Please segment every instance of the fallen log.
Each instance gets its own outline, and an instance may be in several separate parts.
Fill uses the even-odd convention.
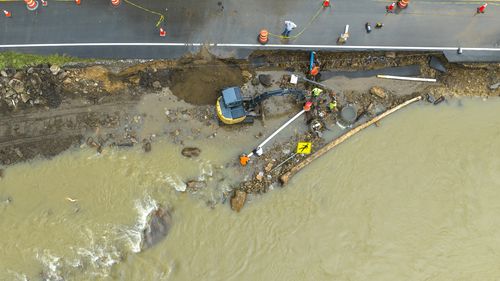
[[[401,109],[414,102],[421,100],[423,98],[420,96],[407,100],[407,101],[391,109],[390,109],[368,121],[358,126],[336,139],[331,142],[312,154],[307,158],[302,161],[292,168],[287,172],[280,176],[280,182],[282,185],[286,185],[290,179],[293,176],[312,162],[335,147],[359,132],[384,118],[393,113]]]

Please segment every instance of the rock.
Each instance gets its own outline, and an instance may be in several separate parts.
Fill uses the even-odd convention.
[[[24,73],[20,71],[19,72],[15,72],[15,74],[13,76],[14,79],[22,80],[24,77]]]
[[[273,163],[268,163],[265,168],[266,173],[267,172],[270,172],[271,171],[273,167]]]
[[[29,95],[25,93],[21,93],[20,95],[21,99],[24,103],[26,103],[30,100],[30,96]]]
[[[144,142],[142,147],[145,152],[150,152],[152,148],[151,142],[147,141]]]
[[[251,82],[252,85],[255,86],[259,85],[260,82],[258,77],[256,77],[252,79]]]
[[[386,52],[385,55],[387,58],[396,58],[396,53],[394,52]]]
[[[51,65],[49,69],[50,69],[50,70],[53,75],[57,75],[61,69],[58,65]]]
[[[426,100],[430,103],[434,103],[436,101],[435,97],[431,94],[430,93],[426,95]]]
[[[157,209],[152,211],[148,216],[148,222],[143,232],[143,239],[141,245],[141,249],[144,250],[149,248],[153,246],[159,242],[167,236],[170,229],[172,220],[170,212],[162,207],[158,207]]]
[[[207,187],[207,185],[205,181],[189,180],[190,181],[186,182],[186,189],[192,192],[195,192],[201,189],[203,189]]]
[[[258,77],[260,83],[266,87],[270,87],[272,84],[272,82],[271,75],[265,74],[260,74]]]
[[[10,97],[15,95],[16,93],[14,90],[10,89],[9,88],[6,92],[5,97]]]
[[[230,201],[232,210],[238,212],[242,209],[244,205],[246,200],[247,194],[246,192],[240,190],[236,190],[233,195]]]
[[[161,83],[159,81],[155,81],[152,83],[152,87],[155,89],[161,89],[162,87]]]
[[[63,80],[68,76],[68,72],[67,72],[63,70],[63,72],[62,70],[60,74],[59,72],[58,79]]]
[[[194,157],[198,157],[200,155],[201,151],[199,148],[193,147],[185,147],[181,152],[182,155],[189,158]]]
[[[25,89],[24,84],[21,80],[15,79],[13,79],[9,81],[9,85],[16,93],[21,94],[19,93],[24,93]]]
[[[259,172],[256,176],[256,178],[260,183],[262,181],[264,174],[263,172]]]
[[[500,87],[500,83],[497,83],[490,86],[491,91],[492,90],[495,90],[499,88]]]
[[[245,81],[249,81],[251,80],[253,76],[249,71],[243,70],[242,72],[242,76],[247,80]]]
[[[374,86],[370,89],[370,93],[373,95],[375,95],[383,99],[385,99],[387,95],[386,94],[384,89],[380,87],[376,86]]]
[[[0,70],[0,75],[3,77],[8,77],[8,75],[6,71],[2,70],[1,72]]]

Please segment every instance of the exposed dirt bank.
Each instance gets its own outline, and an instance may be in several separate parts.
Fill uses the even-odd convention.
[[[148,117],[138,113],[137,106],[143,96],[158,93],[168,88],[179,98],[195,106],[187,112],[169,112],[169,120],[197,120],[213,131],[217,126],[212,106],[221,88],[249,83],[257,84],[255,72],[276,71],[293,71],[304,74],[309,64],[309,54],[302,52],[256,52],[248,60],[242,61],[216,59],[204,54],[173,61],[156,61],[141,63],[120,62],[103,64],[62,66],[44,65],[22,69],[4,69],[0,74],[0,163],[6,165],[28,160],[38,156],[51,157],[71,147],[88,143],[99,148],[110,145],[123,146],[143,145],[152,141],[150,136],[166,134],[174,140],[179,139],[177,132],[149,131],[147,136],[142,132],[141,120]],[[449,72],[441,73],[429,67],[429,55],[405,53],[319,53],[322,69],[329,71],[356,71],[398,66],[419,65],[423,77],[433,77],[438,79],[438,83],[400,89],[395,82],[380,82],[375,78],[369,78],[372,83],[386,85],[387,98],[383,99],[372,94],[363,86],[368,82],[357,83],[355,78],[347,81],[343,87],[334,89],[340,108],[345,104],[356,103],[360,114],[376,114],[380,108],[387,108],[412,95],[432,95],[434,99],[444,96],[500,96],[500,90],[489,87],[500,81],[500,68],[499,64],[475,65],[462,65],[443,63]],[[287,86],[287,77],[280,77],[272,80],[273,87]],[[244,189],[248,192],[261,192],[266,190],[263,184]],[[271,156],[276,163],[285,154]],[[299,104],[288,108],[300,108]],[[284,143],[280,151],[287,149]],[[309,89],[312,85],[301,85]],[[334,123],[336,116],[328,122]],[[269,162],[263,161],[261,168]],[[268,107],[271,112],[276,108]]]

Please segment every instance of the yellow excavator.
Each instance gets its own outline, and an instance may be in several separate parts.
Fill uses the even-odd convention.
[[[237,87],[231,87],[222,90],[221,96],[217,99],[216,108],[217,116],[222,123],[230,125],[241,123],[253,123],[254,119],[260,115],[256,111],[257,106],[264,100],[274,96],[294,95],[298,101],[304,101],[306,91],[297,89],[281,89],[265,92],[255,97],[243,97],[241,93],[241,88]]]

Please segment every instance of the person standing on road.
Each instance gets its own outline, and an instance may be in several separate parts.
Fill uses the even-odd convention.
[[[297,27],[297,26],[294,22],[290,21],[285,21],[285,28],[282,34],[285,37],[289,37],[290,34],[293,29]]]

